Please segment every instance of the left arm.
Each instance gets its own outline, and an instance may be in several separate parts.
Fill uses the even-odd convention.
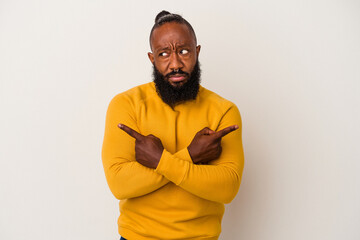
[[[239,126],[239,129],[223,137],[221,142],[222,152],[219,158],[210,162],[206,165],[198,165],[193,163],[188,151],[183,150],[173,155],[164,150],[159,163],[155,171],[162,175],[180,187],[195,195],[208,200],[224,203],[229,203],[235,196],[239,188],[244,164],[244,156],[241,135],[241,118],[238,110],[234,104],[224,115],[220,123],[218,128],[221,129],[235,124]]]
[[[154,168],[156,172],[185,190],[199,197],[212,201],[224,203],[230,203],[235,196],[240,185],[244,161],[244,157],[241,136],[241,118],[238,109],[234,105],[227,110],[219,124],[218,128],[223,129],[217,132],[211,131],[200,136],[204,129],[197,133],[189,147],[185,148],[174,154],[169,153],[161,144],[161,140],[152,135],[144,136],[138,133],[125,125],[120,125],[120,128],[136,139],[136,161],[149,168]],[[217,146],[220,146],[222,150],[220,156],[208,156],[207,151],[209,152]],[[189,150],[192,154],[196,148],[203,149],[199,151],[203,156],[198,155],[194,158],[190,157]],[[210,138],[216,141],[198,140],[202,138]],[[194,141],[200,146],[194,147]],[[237,124],[239,130],[234,129]],[[233,131],[233,133],[227,134]]]

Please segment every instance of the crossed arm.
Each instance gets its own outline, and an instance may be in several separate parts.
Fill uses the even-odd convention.
[[[241,138],[241,131],[234,131],[239,127],[233,123],[241,123],[240,116],[236,107],[224,117],[219,125],[222,130],[216,132],[206,127],[197,133],[188,147],[173,154],[164,149],[160,139],[153,135],[143,136],[137,131],[136,122],[126,117],[126,126],[115,121],[123,121],[117,117],[112,116],[112,110],[108,116],[103,147],[103,160],[105,172],[110,189],[118,199],[126,199],[145,195],[162,187],[170,181],[197,196],[213,201],[228,203],[235,196],[240,183],[243,164],[243,156]],[[132,141],[124,134],[119,134],[119,127],[136,140]],[[121,111],[121,117],[127,114]]]
[[[237,129],[238,129],[238,125],[233,125],[216,132],[215,132],[207,127],[201,130],[196,134],[188,148],[189,153],[194,164],[205,164],[212,160],[217,159],[221,154],[222,149],[221,144],[221,140],[224,136]],[[151,134],[147,136],[141,134],[129,127],[123,124],[119,124],[118,127],[124,131],[129,135],[135,139],[135,153],[136,161],[142,165],[146,167],[156,169],[162,155],[164,148],[160,139],[155,136]]]
[[[238,186],[232,186],[236,183],[240,184],[239,177],[234,170],[228,167],[206,165],[207,163],[220,157],[222,151],[221,142],[222,137],[237,129],[238,125],[233,125],[216,132],[206,127],[197,133],[190,144],[187,149],[193,163],[180,159],[172,155],[164,149],[160,139],[151,134],[147,136],[142,135],[124,124],[119,124],[118,127],[135,139],[135,155],[136,161],[145,167],[156,169],[162,157],[163,161],[167,161],[169,166],[162,170],[158,170],[161,174],[174,183],[197,196],[214,201],[227,203],[230,202],[237,192]],[[222,175],[224,181],[220,181],[212,175]],[[185,169],[183,174],[178,173]]]

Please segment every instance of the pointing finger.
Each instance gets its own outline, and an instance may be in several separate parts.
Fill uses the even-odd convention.
[[[216,138],[221,138],[225,136],[231,132],[234,131],[240,127],[237,125],[233,125],[228,127],[227,127],[219,131],[214,134]]]
[[[118,127],[124,131],[129,135],[137,140],[141,140],[144,136],[131,128],[125,125],[120,123],[119,125],[118,123]]]

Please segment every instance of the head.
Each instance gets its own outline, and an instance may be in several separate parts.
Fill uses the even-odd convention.
[[[179,15],[170,13],[162,10],[157,16],[150,35],[150,43],[151,51],[147,54],[154,67],[154,80],[158,93],[164,102],[172,106],[178,103],[196,98],[199,88],[200,80],[200,69],[198,59],[200,47],[197,43],[195,32],[189,23]]]

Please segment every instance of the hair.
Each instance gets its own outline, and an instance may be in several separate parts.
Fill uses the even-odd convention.
[[[151,38],[154,30],[159,27],[166,23],[175,22],[181,24],[185,24],[189,29],[192,33],[194,37],[195,41],[196,44],[197,40],[195,32],[190,23],[180,15],[178,14],[174,14],[164,10],[162,10],[162,11],[158,13],[155,19],[155,23],[152,28],[150,34],[149,39],[150,45],[151,47]]]
[[[154,64],[153,67],[153,80],[155,84],[156,90],[161,99],[172,108],[176,105],[183,102],[193,100],[197,97],[200,88],[201,76],[200,62],[197,60],[193,70],[190,74],[181,70],[180,68],[178,72],[171,72],[165,75],[165,76],[161,74]],[[188,76],[188,80],[181,86],[173,86],[169,83],[168,79],[172,74],[180,73]]]

